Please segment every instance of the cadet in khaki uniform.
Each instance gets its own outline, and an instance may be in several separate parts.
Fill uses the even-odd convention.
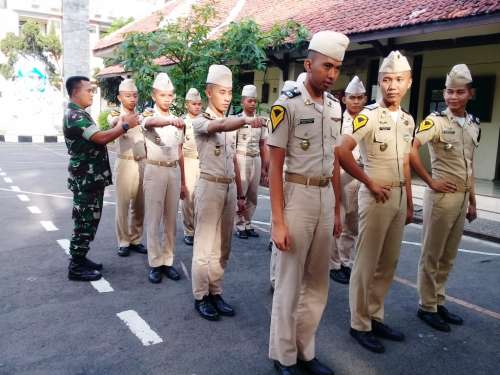
[[[358,193],[360,186],[360,182],[341,169],[341,180],[342,194],[341,212],[342,232],[340,238],[333,241],[330,263],[330,276],[333,280],[343,284],[348,284],[350,278],[355,241],[358,233]],[[349,83],[345,90],[345,96],[341,99],[346,106],[343,116],[341,134],[352,134],[353,127],[352,126],[353,118],[357,116],[361,111],[366,103],[366,91],[360,79],[356,75]],[[358,145],[353,151],[353,156],[360,166],[362,166],[361,158]]]
[[[183,147],[184,164],[186,184],[186,193],[182,205],[182,210],[184,229],[184,241],[187,245],[192,246],[194,242],[194,195],[196,183],[199,177],[199,158],[196,145],[192,123],[201,114],[202,104],[200,93],[194,88],[190,88],[185,96],[187,113],[183,117],[185,124],[185,137]]]
[[[276,275],[276,259],[278,251],[276,247],[273,244],[272,240],[270,240],[269,247],[269,251],[271,251],[270,262],[270,276],[271,292],[274,292]],[[286,95],[286,92],[294,90],[297,86],[296,81],[288,80],[284,82],[284,84],[281,90],[281,95]],[[270,221],[272,224],[272,211],[270,211]]]
[[[235,131],[246,124],[260,128],[263,124],[261,119],[244,116],[227,118],[224,115],[230,105],[232,96],[232,72],[224,65],[211,65],[208,72],[206,93],[209,102],[208,107],[202,116],[193,122],[193,127],[200,160],[200,177],[196,186],[195,199],[195,231],[192,266],[192,285],[196,311],[206,320],[218,320],[220,315],[231,316],[235,314],[234,309],[224,301],[221,295],[223,291],[222,284],[225,269],[230,253],[232,232],[234,224],[235,206],[240,210],[245,210],[245,202],[242,192],[239,170],[235,155]]]
[[[183,166],[182,148],[184,121],[171,114],[169,109],[175,97],[173,84],[166,73],[159,73],[155,79],[153,86],[152,97],[155,103],[154,109],[147,109],[143,114],[144,119],[142,123],[146,141],[147,156],[144,177],[145,214],[147,227],[148,256],[150,268],[148,278],[151,283],[160,283],[163,274],[173,280],[180,280],[180,275],[173,266],[175,244],[176,222],[179,201],[179,197],[184,198],[185,190],[184,165]]]
[[[332,370],[315,359],[315,334],[328,299],[329,275],[328,263],[334,232],[334,215],[336,224],[340,224],[340,205],[334,203],[334,188],[336,201],[340,199],[340,169],[337,161],[334,168],[334,147],[340,135],[341,119],[341,103],[326,91],[336,82],[349,40],[345,35],[331,31],[322,31],[315,34],[310,41],[308,56],[304,63],[307,75],[304,83],[298,84],[297,88],[282,95],[271,108],[271,123],[268,144],[270,148],[270,192],[272,212],[272,239],[278,250],[276,261],[276,276],[271,318],[269,353],[279,374],[297,374],[297,366],[312,374],[333,374]],[[340,234],[340,227],[335,225],[336,235]],[[283,180],[283,165],[285,174]]]
[[[414,169],[429,187],[425,192],[424,199],[423,231],[422,250],[418,272],[418,289],[420,297],[418,315],[422,320],[435,329],[447,332],[451,330],[449,324],[463,324],[462,318],[449,312],[444,305],[445,301],[445,284],[457,253],[466,217],[470,222],[476,218],[476,203],[474,189],[473,157],[480,138],[479,120],[471,114],[466,113],[466,105],[473,95],[471,87],[472,79],[467,65],[461,64],[453,67],[447,76],[444,97],[447,107],[445,111],[432,113],[419,125],[411,153],[411,163]],[[428,142],[431,159],[432,177],[426,170],[421,162],[418,149]]]
[[[414,119],[400,108],[400,102],[411,85],[411,68],[406,58],[397,51],[393,51],[383,61],[379,70],[378,81],[383,98],[377,103],[366,107],[353,121],[353,135],[343,135],[337,151],[343,168],[350,174],[362,182],[359,194],[359,234],[356,246],[356,254],[350,281],[349,295],[351,315],[351,335],[364,347],[376,353],[384,352],[385,348],[378,338],[400,341],[404,341],[404,335],[384,324],[384,299],[392,281],[399,256],[405,223],[409,223],[413,214],[409,157],[414,126]],[[352,153],[358,143],[364,164],[364,171],[360,168]]]
[[[251,224],[251,221],[257,206],[258,189],[261,178],[261,172],[265,179],[267,178],[268,162],[266,141],[267,137],[267,131],[265,127],[259,128],[253,128],[249,125],[245,125],[236,131],[236,147],[237,159],[240,171],[242,187],[242,194],[246,198],[245,202],[246,210],[242,212],[237,211],[236,220],[236,233],[239,238],[260,237]],[[255,117],[257,98],[257,88],[253,85],[245,85],[242,91],[242,101],[243,111],[241,115],[251,117]]]
[[[118,148],[115,166],[116,200],[116,213],[115,217],[116,233],[119,247],[118,255],[124,257],[128,256],[131,250],[141,253],[146,254],[147,250],[141,243],[143,231],[144,213],[143,179],[144,175],[144,161],[146,154],[144,138],[141,127],[137,127],[118,137]],[[112,111],[108,117],[108,122],[111,127],[115,127],[121,115],[134,114],[138,98],[136,85],[132,79],[125,79],[120,83],[118,99],[121,104],[120,111]]]

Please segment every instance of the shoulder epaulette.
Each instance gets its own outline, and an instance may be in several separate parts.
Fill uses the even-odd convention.
[[[411,115],[409,112],[402,108],[400,109],[405,113],[409,115]]]
[[[379,104],[378,103],[374,103],[369,105],[368,105],[363,108],[370,110],[373,110],[379,107]]]
[[[446,113],[443,111],[435,111],[431,113],[431,115],[436,116],[442,117],[446,116]]]
[[[480,124],[480,119],[477,117],[473,115],[471,115],[472,121],[479,126]]]
[[[149,117],[153,115],[154,113],[154,109],[150,108],[145,108],[145,110],[143,112],[143,116],[145,117]]]
[[[111,116],[116,117],[120,115],[120,112],[116,110],[113,110],[110,112]]]
[[[335,96],[330,93],[327,93],[327,98],[329,98],[329,99],[334,101],[339,102],[339,101]]]
[[[210,120],[214,119],[213,118],[209,113],[205,112],[204,113],[203,111],[202,116]]]
[[[283,92],[283,93],[286,97],[290,98],[290,99],[301,95],[301,92],[296,88],[289,90]]]

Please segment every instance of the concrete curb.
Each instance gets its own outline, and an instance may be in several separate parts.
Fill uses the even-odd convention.
[[[29,135],[0,135],[0,142],[11,143],[60,143],[64,142],[64,136],[54,135],[33,135],[35,136]]]

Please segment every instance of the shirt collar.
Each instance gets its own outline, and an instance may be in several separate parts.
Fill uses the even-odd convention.
[[[444,111],[446,115],[450,122],[454,122],[460,126],[460,127],[464,127],[465,125],[469,120],[469,114],[465,111],[464,115],[465,121],[463,125],[458,122],[457,119],[460,118],[452,114],[452,113],[447,106],[446,111]]]
[[[217,115],[215,111],[209,106],[207,107],[205,112],[211,115],[212,117],[217,118],[223,118],[224,116],[220,117],[222,116]]]
[[[84,109],[75,103],[70,101],[68,104],[68,107],[72,109],[78,109],[82,110]]]

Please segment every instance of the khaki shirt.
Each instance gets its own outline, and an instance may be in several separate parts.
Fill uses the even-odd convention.
[[[136,160],[140,160],[146,158],[146,152],[144,135],[141,127],[137,126],[137,127],[132,128],[118,138],[117,143],[118,148],[117,150],[118,156],[132,157]],[[124,108],[120,106],[120,109],[111,111],[107,118],[108,123],[111,127],[115,126],[115,122],[118,117],[123,114],[131,114]]]
[[[162,127],[156,127],[147,129],[145,126],[150,119],[160,117],[177,117],[173,115],[165,116],[160,113],[159,109],[156,106],[152,109],[146,109],[143,114],[143,120],[141,124],[144,133],[148,160],[171,162],[179,160],[179,145],[183,143],[183,130],[170,125]]]
[[[367,175],[376,182],[380,184],[397,184],[405,180],[403,164],[405,156],[410,153],[413,133],[415,125],[412,116],[400,109],[398,111],[398,120],[395,124],[389,110],[380,102],[366,107],[353,121],[353,133],[351,136],[359,145],[361,154],[364,164],[364,170]]]
[[[193,121],[193,128],[199,156],[200,162],[200,172],[219,177],[226,177],[235,178],[234,168],[235,140],[235,131],[229,132],[220,132],[212,134],[208,134],[208,126],[210,121],[220,118],[209,107],[202,116]]]
[[[432,113],[419,125],[415,138],[423,145],[428,142],[431,159],[432,177],[436,179],[447,179],[452,181],[460,187],[467,188],[471,187],[471,177],[473,177],[473,157],[475,149],[479,146],[480,134],[479,119],[472,115],[466,114],[463,127],[458,123],[456,118],[447,108],[445,111]]]
[[[236,149],[237,153],[244,155],[251,156],[256,156],[260,155],[260,140],[267,140],[267,131],[265,127],[257,128],[252,128],[251,125],[246,124],[241,128],[236,131]],[[241,113],[238,117],[242,117]]]
[[[193,125],[193,121],[197,118],[192,118],[187,114],[183,116],[184,122],[185,120],[183,151],[184,156],[187,157],[197,159],[198,155],[196,143],[195,139]],[[196,117],[199,118],[201,115]]]
[[[285,164],[284,168],[285,172],[298,174],[308,177],[331,177],[333,172],[334,152],[334,145],[339,137],[341,125],[341,108],[338,100],[330,94],[325,93],[323,105],[314,102],[303,84],[301,84],[295,89],[287,92],[279,97],[271,109],[271,121],[269,127],[268,145],[286,149]]]
[[[343,114],[341,133],[342,135],[347,134],[352,134],[353,130],[353,118],[347,110],[345,110]],[[357,164],[362,164],[362,162],[361,155],[359,150],[359,146],[356,146],[352,152],[354,159],[359,163]]]

